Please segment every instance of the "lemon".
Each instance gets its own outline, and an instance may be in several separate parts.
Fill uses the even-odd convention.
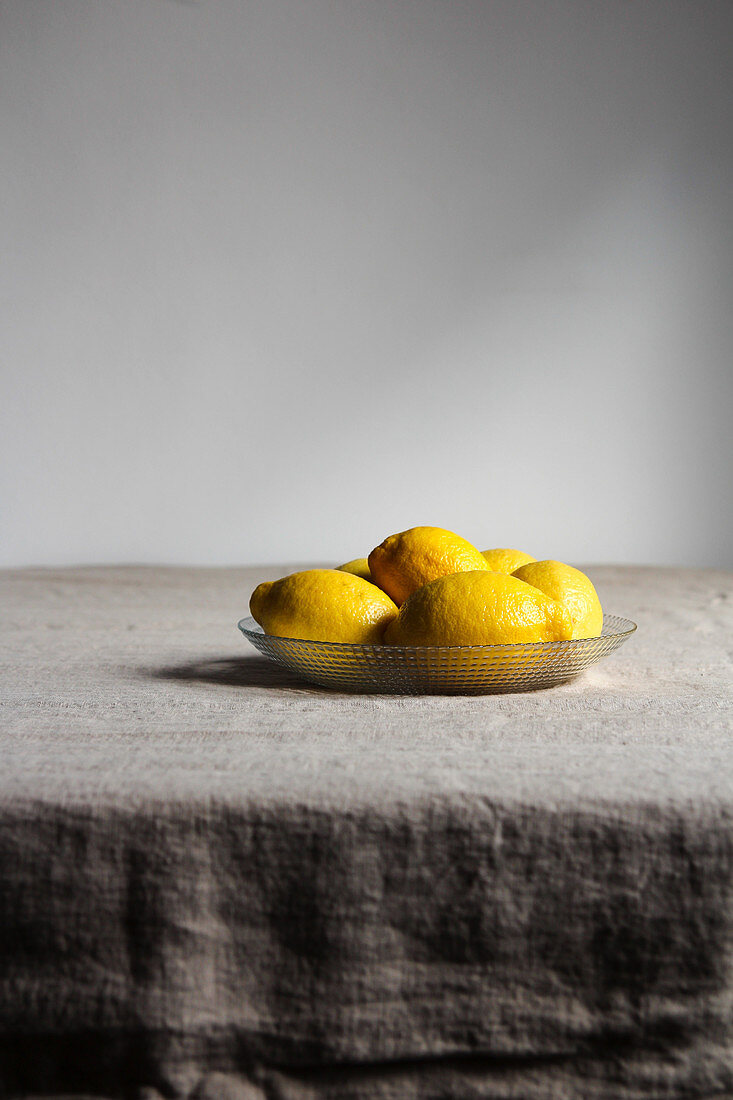
[[[372,581],[367,559],[365,558],[357,558],[336,567],[339,571],[344,571],[369,581]]]
[[[505,548],[497,548],[481,552],[490,571],[501,573],[510,574],[522,565],[536,561],[534,557],[518,550]]]
[[[441,577],[428,583],[413,593],[400,608],[398,616],[386,628],[384,640],[387,644],[410,645],[485,645],[566,640],[571,638],[573,625],[569,610],[562,604],[547,596],[537,588],[510,575],[483,570],[457,573]]]
[[[553,560],[543,560],[524,565],[515,570],[512,575],[521,580],[534,586],[548,596],[563,603],[570,611],[573,622],[573,639],[598,637],[601,633],[603,622],[603,613],[600,601],[593,585],[589,578],[579,570],[567,564]]]
[[[397,614],[398,608],[383,591],[364,579],[347,572],[331,569],[314,569],[297,572],[273,582],[263,582],[254,591],[250,600],[250,612],[267,633],[284,637],[322,641],[380,644],[385,627]]]
[[[480,551],[463,538],[445,529],[424,526],[413,528],[389,537],[373,550],[369,556],[368,563],[374,583],[378,584],[398,605],[403,603],[414,591],[439,577],[466,571],[487,570],[488,566]]]

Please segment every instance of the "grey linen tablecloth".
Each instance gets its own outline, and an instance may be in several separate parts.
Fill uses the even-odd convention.
[[[351,696],[307,686],[258,655],[235,630],[255,583],[287,570],[140,568],[5,571],[0,577],[4,625],[0,754],[0,1095],[271,1100],[509,1100],[598,1100],[733,1096],[733,703],[733,575],[710,571],[607,567],[589,568],[607,610],[634,618],[640,630],[622,649],[572,684],[516,696],[430,697]]]

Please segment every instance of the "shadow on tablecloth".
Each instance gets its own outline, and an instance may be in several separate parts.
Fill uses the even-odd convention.
[[[147,668],[142,670],[143,675],[156,679],[209,683],[227,686],[295,689],[329,694],[328,689],[309,684],[273,661],[258,657],[220,657],[151,669]]]

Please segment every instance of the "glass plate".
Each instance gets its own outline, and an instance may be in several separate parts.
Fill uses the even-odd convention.
[[[636,624],[625,618],[604,614],[602,634],[596,638],[553,642],[482,646],[404,646],[370,645],[308,641],[267,635],[251,616],[237,623],[240,630],[258,650],[308,681],[337,690],[370,693],[417,694],[481,694],[518,692],[553,686],[572,678],[616,649],[636,630]]]

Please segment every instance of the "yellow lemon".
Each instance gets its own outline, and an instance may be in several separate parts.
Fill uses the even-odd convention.
[[[295,573],[273,582],[264,582],[255,589],[250,600],[250,612],[267,633],[284,637],[312,640],[369,644],[381,644],[384,629],[397,614],[398,608],[383,591],[364,579],[347,572],[331,569],[314,569]]]
[[[389,537],[373,550],[368,559],[368,563],[374,583],[378,584],[398,605],[403,603],[410,594],[429,582],[443,576],[466,571],[487,570],[488,566],[481,553],[471,544],[461,537],[449,531],[435,527],[416,527]]]
[[[563,603],[570,611],[573,621],[573,639],[598,637],[601,633],[603,622],[603,613],[600,601],[593,585],[589,578],[579,570],[562,562],[551,560],[544,560],[530,563],[522,566],[513,572],[513,576],[535,587],[550,597]]]
[[[483,570],[457,573],[436,579],[414,592],[401,607],[398,616],[386,628],[384,640],[387,644],[412,645],[486,645],[566,640],[572,637],[572,618],[567,608],[530,585],[512,576]]]
[[[536,561],[534,557],[518,550],[505,548],[497,548],[481,552],[490,571],[501,573],[510,574],[522,565]]]
[[[372,581],[367,559],[365,558],[357,558],[336,567],[340,571],[346,572],[362,578],[368,581]]]

